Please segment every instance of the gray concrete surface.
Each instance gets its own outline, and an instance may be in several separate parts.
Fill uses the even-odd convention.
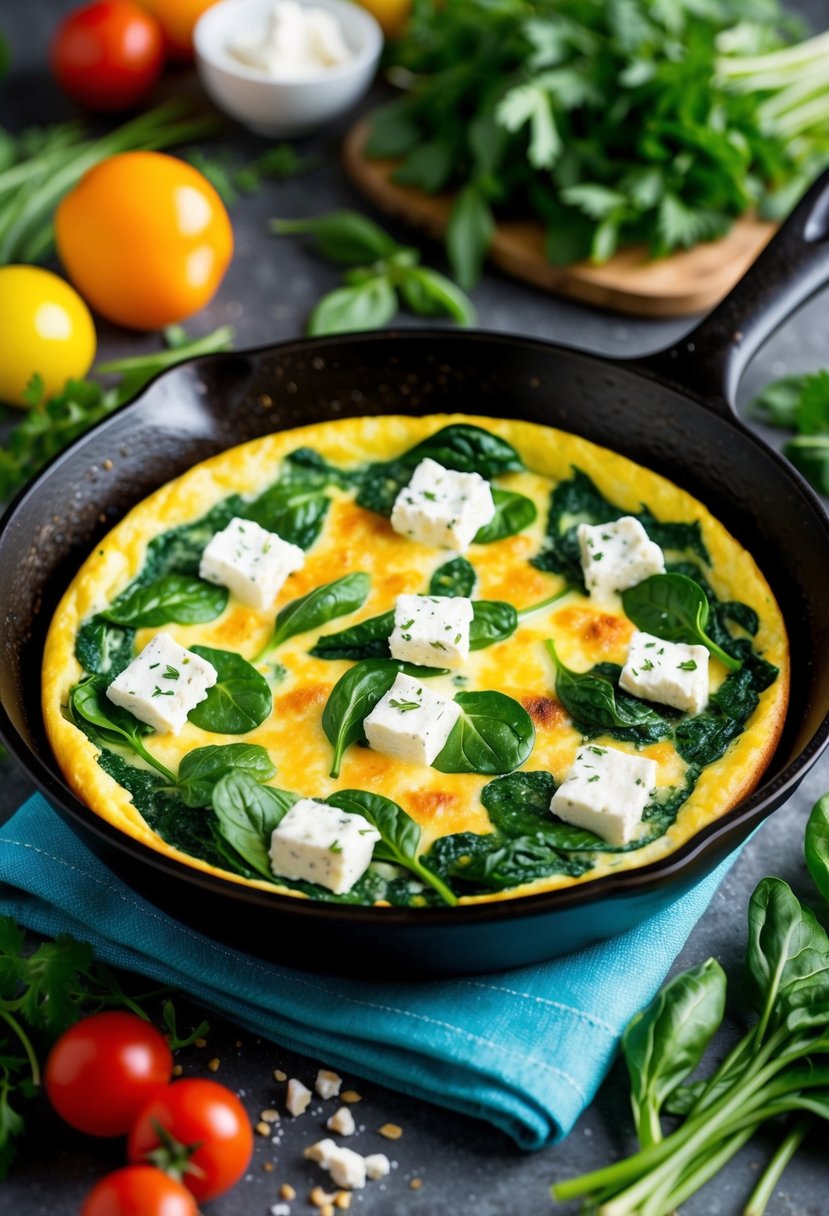
[[[634,1147],[623,1069],[618,1064],[566,1143],[529,1156],[488,1126],[350,1077],[346,1080],[364,1095],[356,1116],[365,1129],[352,1143],[363,1152],[388,1150],[397,1164],[389,1179],[356,1195],[352,1210],[370,1216],[437,1216],[472,1213],[478,1216],[530,1216],[556,1210],[548,1195],[549,1183],[618,1158]],[[227,321],[235,326],[239,347],[297,336],[313,303],[336,282],[336,270],[307,252],[298,242],[268,238],[263,228],[269,216],[294,216],[361,204],[336,163],[337,131],[307,145],[326,160],[312,177],[267,187],[257,198],[241,200],[233,210],[238,252],[216,300],[189,325],[195,335]],[[720,959],[731,977],[732,1009],[716,1044],[721,1053],[740,1031],[739,984],[748,896],[763,874],[780,874],[805,899],[814,898],[802,860],[802,831],[809,807],[829,786],[829,763],[824,759],[785,808],[776,813],[737,862],[677,961],[677,970],[713,955]],[[543,337],[610,353],[631,354],[659,348],[687,329],[689,321],[649,323],[603,314],[550,298],[491,272],[474,293],[482,327]],[[11,1178],[0,1186],[0,1211],[11,1216],[71,1216],[96,1178],[122,1162],[120,1145],[88,1141],[61,1127],[42,1102],[31,1111],[30,1134]],[[0,8],[0,24],[11,38],[15,68],[0,95],[0,122],[14,127],[66,117],[71,111],[50,80],[44,64],[45,46],[57,15],[73,7],[71,0],[6,0]],[[219,1058],[218,1079],[241,1091],[251,1114],[279,1102],[280,1090],[271,1077],[275,1067],[309,1081],[320,1061],[302,1059],[214,1018],[207,1048],[183,1052],[184,1075],[207,1075],[207,1060]],[[295,1122],[286,1119],[279,1145],[258,1138],[254,1162],[242,1185],[207,1208],[215,1216],[265,1216],[277,1201],[279,1184],[289,1182],[298,1190],[291,1214],[311,1212],[307,1192],[322,1179],[316,1167],[301,1160],[301,1146],[321,1134],[320,1118],[308,1116]],[[744,379],[743,400],[770,377],[825,365],[828,331],[826,293],[787,324],[758,357]],[[777,1216],[823,1216],[829,1209],[823,1136],[815,1135],[790,1166],[769,1210]],[[775,1139],[753,1141],[714,1183],[682,1209],[690,1216],[737,1216]],[[13,811],[30,787],[8,761],[0,767],[0,822]],[[101,326],[101,356],[114,356],[150,348],[152,340]],[[796,7],[819,28],[827,23],[826,0],[802,0]],[[262,145],[232,128],[223,142],[251,156]],[[388,1120],[403,1126],[403,1138],[389,1147],[374,1130]],[[166,87],[192,89],[192,78],[182,72]],[[426,258],[440,265],[440,249],[430,246]],[[412,1178],[422,1179],[422,1189],[410,1189]]]

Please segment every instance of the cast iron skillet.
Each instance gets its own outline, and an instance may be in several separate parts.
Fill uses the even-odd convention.
[[[15,502],[0,527],[0,732],[21,765],[75,831],[136,890],[204,932],[268,956],[322,969],[472,973],[539,961],[622,931],[687,891],[791,794],[828,741],[829,717],[829,523],[819,501],[796,471],[737,420],[731,407],[738,378],[751,355],[785,318],[829,280],[829,173],[813,189],[732,294],[678,346],[645,359],[615,361],[536,341],[492,334],[409,331],[294,342],[244,353],[206,357],[161,375],[131,406],[104,422],[56,459]],[[349,415],[457,411],[550,423],[610,447],[666,476],[700,498],[758,559],[789,622],[793,669],[790,706],[782,739],[766,777],[752,795],[664,861],[574,888],[506,902],[444,910],[376,909],[319,904],[242,887],[198,873],[130,840],[93,814],[66,788],[46,742],[39,707],[39,670],[44,636],[59,596],[94,543],[136,502],[204,457],[276,429]]]

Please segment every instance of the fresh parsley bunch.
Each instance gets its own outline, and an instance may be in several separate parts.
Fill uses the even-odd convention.
[[[829,496],[829,371],[822,370],[812,374],[788,376],[768,384],[751,404],[751,412],[769,425],[794,431],[796,435],[784,445],[783,452],[819,492]]]
[[[725,234],[736,217],[755,207],[767,216],[783,216],[805,186],[829,160],[829,81],[824,66],[829,34],[790,48],[792,23],[773,0],[454,0],[416,0],[412,22],[391,53],[391,73],[409,87],[403,97],[374,113],[367,155],[402,159],[394,180],[433,193],[449,189],[458,194],[447,235],[448,253],[457,281],[467,289],[477,280],[497,216],[533,216],[545,226],[549,261],[562,265],[587,257],[603,263],[621,246],[643,242],[655,257]]]

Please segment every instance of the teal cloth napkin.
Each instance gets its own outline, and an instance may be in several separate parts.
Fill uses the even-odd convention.
[[[732,858],[668,908],[623,935],[561,959],[500,974],[450,980],[373,981],[332,978],[269,963],[223,946],[164,914],[121,882],[84,846],[41,796],[35,795],[0,830],[0,912],[47,936],[66,932],[91,943],[99,959],[177,987],[255,1033],[343,1070],[494,1123],[525,1149],[536,1149],[565,1136],[593,1097],[612,1061],[621,1032],[632,1015],[652,998],[692,928],[707,907]]]

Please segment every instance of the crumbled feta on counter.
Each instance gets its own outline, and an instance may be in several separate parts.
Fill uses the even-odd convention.
[[[162,632],[154,637],[141,652],[115,679],[106,690],[108,699],[160,733],[178,734],[184,726],[188,713],[207,697],[208,691],[217,681],[217,672],[209,662],[178,644],[169,634]]]
[[[394,627],[389,643],[392,658],[424,666],[458,668],[469,657],[470,627],[473,617],[473,605],[469,598],[457,596],[438,597],[427,595],[399,595],[395,604]]]
[[[671,642],[637,630],[632,636],[626,661],[619,679],[619,686],[633,695],[691,713],[700,713],[707,704],[709,695],[708,678],[709,652],[705,646]]]
[[[356,1130],[356,1124],[351,1110],[346,1106],[342,1106],[333,1114],[328,1119],[326,1123],[326,1128],[331,1131],[344,1136],[350,1136],[354,1134]]]
[[[370,863],[374,845],[380,838],[380,833],[361,815],[346,812],[328,804],[305,798],[295,803],[272,832],[269,856],[274,874],[287,879],[317,883],[338,894],[346,893],[362,875]]]
[[[301,548],[283,540],[254,521],[234,517],[223,530],[214,535],[203,552],[199,572],[200,577],[212,583],[225,586],[242,602],[261,611],[267,610],[289,575],[303,567],[306,556]]]
[[[431,691],[423,682],[400,672],[389,690],[364,720],[364,729],[368,743],[375,750],[397,759],[430,766],[444,746],[461,712],[457,704]]]
[[[339,1094],[342,1083],[342,1078],[336,1073],[330,1070],[324,1069],[319,1069],[315,1081],[315,1089],[318,1095],[324,1099],[329,1099]]]
[[[330,1139],[324,1139],[304,1149],[304,1157],[316,1162],[329,1173],[333,1181],[339,1186],[351,1189],[362,1189],[365,1185],[367,1174],[364,1158],[354,1150],[338,1145]]]
[[[634,586],[651,575],[665,572],[664,556],[660,547],[650,540],[641,522],[632,516],[624,516],[616,521],[600,525],[579,524],[577,533],[586,588],[591,596],[601,600]]]
[[[287,1085],[286,1102],[286,1108],[291,1115],[297,1117],[306,1111],[312,1099],[312,1093],[302,1082],[295,1078],[290,1078]]]
[[[391,525],[394,530],[424,545],[463,551],[471,544],[477,532],[492,520],[495,514],[495,507],[489,482],[476,473],[466,473],[446,469],[431,458],[425,458],[417,466],[409,483],[398,494],[392,510]]]
[[[565,822],[595,833],[611,844],[617,846],[627,844],[633,839],[656,782],[657,766],[654,760],[610,747],[590,744],[580,748],[565,779],[553,795],[550,806],[551,811]]]
[[[387,1176],[390,1172],[390,1163],[388,1158],[385,1154],[379,1153],[367,1155],[364,1159],[367,1177],[372,1181],[380,1179]]]

